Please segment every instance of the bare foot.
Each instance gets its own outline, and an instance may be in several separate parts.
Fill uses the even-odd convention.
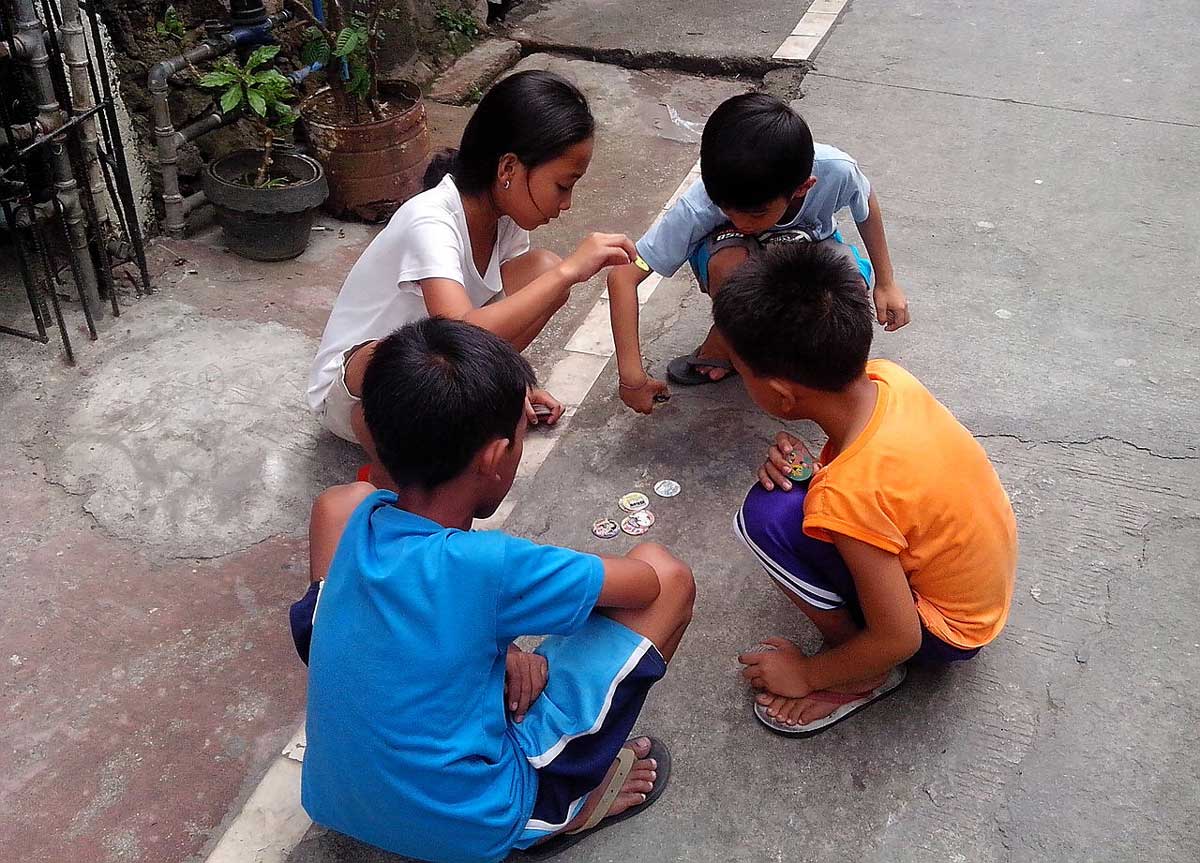
[[[730,361],[729,351],[722,338],[717,331],[714,325],[710,330],[704,342],[697,350],[697,359],[709,359]],[[696,370],[702,373],[707,373],[710,379],[715,382],[723,379],[730,373],[727,369],[710,367],[699,364],[695,366]]]
[[[842,705],[838,700],[822,698],[820,693],[813,693],[800,698],[791,698],[774,694],[770,692],[763,692],[756,697],[756,701],[765,707],[768,716],[780,722],[791,726],[802,725],[827,717]],[[843,694],[857,694],[870,692],[882,684],[887,678],[887,673],[877,677],[844,685],[832,687],[824,692]]]
[[[629,808],[645,802],[647,796],[653,789],[656,778],[657,761],[648,757],[652,743],[645,737],[632,740],[625,744],[625,748],[631,749],[638,758],[635,762],[624,784],[620,793],[610,807],[605,817],[611,817],[620,814]],[[605,778],[597,789],[590,794],[587,801],[577,816],[563,828],[563,833],[568,833],[583,825],[593,812],[617,765],[615,760]]]

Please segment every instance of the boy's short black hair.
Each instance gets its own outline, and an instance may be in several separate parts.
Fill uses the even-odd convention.
[[[781,378],[819,391],[840,391],[864,373],[872,339],[873,317],[863,277],[853,263],[834,250],[810,242],[770,245],[735,269],[713,300],[714,322],[739,357],[758,376]]]
[[[535,384],[535,375],[527,360],[502,338],[475,325],[433,316],[405,326],[378,342],[365,372],[362,389],[364,415],[380,461],[398,485],[431,489],[458,476],[487,442],[512,437],[523,414],[527,388]]]
[[[701,145],[701,174],[707,193],[715,204],[723,210],[754,211],[781,197],[789,198],[812,174],[814,151],[812,135],[804,119],[786,103],[765,93],[747,93],[727,99],[710,116],[703,129]]]

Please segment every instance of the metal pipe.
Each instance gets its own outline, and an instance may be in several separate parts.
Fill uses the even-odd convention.
[[[48,338],[41,301],[34,283],[32,270],[27,259],[23,238],[19,229],[19,213],[14,214],[8,201],[0,201],[6,221],[13,229],[12,238],[19,261],[24,285],[37,332],[36,335],[10,327],[0,326],[0,331],[10,334],[46,343]]]
[[[63,54],[69,75],[72,107],[75,113],[85,114],[95,107],[92,96],[86,45],[78,0],[58,0],[62,21],[60,29],[64,36],[62,42]],[[86,181],[100,216],[106,224],[108,220],[108,208],[100,205],[107,191],[98,158],[99,142],[95,120],[90,118],[84,122],[80,131],[80,136]]]
[[[85,115],[80,115],[66,122],[59,122],[50,134],[56,137],[61,136],[90,119],[99,112],[104,110],[105,106],[96,106]],[[9,172],[18,169],[20,160],[39,148],[47,145],[47,137],[35,137],[32,142],[14,154],[14,163],[0,171],[0,178],[6,177]],[[15,137],[20,138],[25,136],[21,133],[26,127],[14,127]]]
[[[189,214],[200,207],[207,203],[207,198],[203,191],[197,191],[184,198],[183,203],[185,213]]]
[[[58,296],[61,284],[51,266],[43,235],[44,227],[35,214],[31,217],[30,234],[36,254],[40,257],[47,277],[47,291],[50,296],[54,314],[68,364],[75,365],[75,358]]]
[[[56,195],[71,247],[71,257],[81,297],[88,317],[103,315],[96,271],[90,254],[88,234],[78,188],[70,161],[61,137],[55,135],[47,145],[55,177]],[[54,134],[63,124],[63,111],[56,99],[46,46],[46,32],[37,15],[33,0],[12,0],[17,19],[16,42],[29,65],[38,102],[38,123],[46,134]]]
[[[102,97],[102,104],[106,105],[106,119],[107,139],[112,151],[118,181],[117,185],[118,195],[125,213],[127,235],[132,243],[141,278],[139,293],[149,293],[151,287],[140,224],[131,185],[107,62],[103,50],[99,19],[94,3],[88,3],[87,10],[93,41],[96,50]]]
[[[214,34],[202,44],[180,55],[163,60],[151,68],[148,77],[148,89],[151,96],[157,153],[163,188],[162,195],[165,214],[165,230],[171,236],[183,236],[186,227],[184,201],[179,183],[178,164],[178,148],[180,144],[171,116],[168,100],[169,78],[180,70],[231,52],[237,47],[268,41],[274,27],[291,20],[292,12],[285,10],[269,17],[264,25],[257,27],[238,27],[224,33]]]
[[[175,133],[175,142],[177,147],[192,141],[201,136],[231,123],[236,119],[237,114],[223,114],[217,110],[199,118],[192,123]]]

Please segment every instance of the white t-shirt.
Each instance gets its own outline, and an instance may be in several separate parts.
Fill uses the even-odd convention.
[[[462,199],[451,175],[447,175],[439,185],[408,200],[364,251],[348,275],[331,311],[310,375],[307,398],[310,409],[319,412],[340,371],[344,352],[358,344],[387,336],[397,328],[428,316],[419,280],[431,278],[450,279],[463,285],[474,307],[481,307],[502,291],[500,265],[530,250],[529,234],[504,215],[499,220],[497,239],[486,272],[481,275],[475,266]]]

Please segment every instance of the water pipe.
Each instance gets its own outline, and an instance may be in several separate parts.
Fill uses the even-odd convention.
[[[187,207],[179,185],[178,164],[178,149],[181,144],[232,121],[232,117],[222,123],[213,120],[213,114],[202,118],[188,127],[194,137],[183,137],[174,127],[168,102],[169,78],[180,70],[218,57],[240,48],[262,44],[271,40],[273,28],[292,20],[292,12],[285,10],[269,16],[264,24],[255,26],[241,26],[222,31],[213,29],[200,45],[177,56],[161,61],[150,69],[147,86],[151,96],[157,153],[161,174],[166,233],[181,237],[185,231],[185,215],[196,205],[194,200]]]
[[[99,283],[90,248],[84,208],[62,135],[57,134],[65,124],[65,113],[58,102],[50,69],[46,30],[38,17],[34,0],[13,0],[17,31],[13,41],[21,59],[28,63],[38,106],[37,124],[43,135],[55,135],[47,145],[55,180],[55,195],[70,245],[70,258],[87,316],[102,316],[103,309],[99,293]]]
[[[294,86],[299,87],[302,82],[311,74],[319,71],[324,68],[324,64],[320,60],[284,75]]]
[[[58,0],[62,21],[60,29],[64,35],[62,49],[70,80],[71,101],[74,112],[78,114],[87,114],[94,106],[89,72],[90,67],[78,0]],[[81,126],[80,135],[86,180],[94,201],[103,202],[108,192],[99,160],[99,141],[95,119],[89,119]],[[108,222],[108,209],[101,206],[100,217]]]

